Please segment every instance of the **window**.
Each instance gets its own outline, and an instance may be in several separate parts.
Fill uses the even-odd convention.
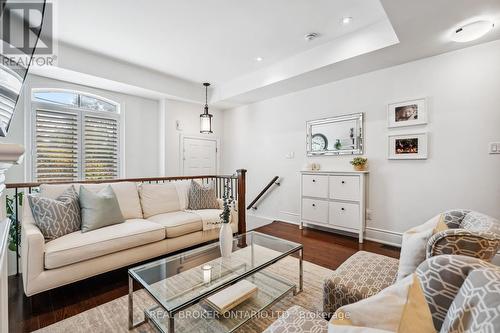
[[[119,108],[117,104],[99,97],[84,94],[72,91],[66,91],[34,90],[33,95],[33,178],[39,182],[111,179],[119,177],[119,153],[120,149],[119,124]]]

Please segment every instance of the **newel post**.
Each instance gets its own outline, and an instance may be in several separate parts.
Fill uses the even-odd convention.
[[[238,187],[237,191],[238,197],[238,202],[237,200],[238,208],[238,234],[242,234],[246,232],[246,203],[245,199],[246,189],[246,175],[247,169],[238,169],[237,171]]]

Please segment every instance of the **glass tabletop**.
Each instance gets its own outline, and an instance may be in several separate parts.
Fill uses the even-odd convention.
[[[171,313],[175,313],[205,298],[211,294],[237,281],[253,274],[298,250],[302,249],[303,245],[257,232],[252,231],[233,238],[233,249],[231,255],[227,258],[221,257],[218,241],[207,245],[130,269],[128,273],[147,290],[165,310]]]

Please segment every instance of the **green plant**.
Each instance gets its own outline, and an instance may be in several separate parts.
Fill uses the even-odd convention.
[[[7,218],[9,218],[12,222],[10,226],[9,233],[9,241],[8,248],[12,251],[16,251],[16,234],[19,236],[18,241],[20,245],[20,240],[21,228],[20,223],[15,223],[16,220],[19,221],[16,215],[15,206],[15,195],[10,196],[6,194],[6,212]],[[17,196],[19,208],[21,208],[23,204],[24,192],[18,192]],[[16,224],[17,226],[17,234],[16,231]]]
[[[363,157],[356,157],[349,163],[352,164],[354,166],[362,166],[366,164],[368,159]]]
[[[229,179],[228,178],[225,182],[224,186],[223,201],[223,208],[222,212],[220,216],[222,223],[230,223],[231,205],[233,204],[234,200],[232,196],[230,195],[231,191],[231,187]]]

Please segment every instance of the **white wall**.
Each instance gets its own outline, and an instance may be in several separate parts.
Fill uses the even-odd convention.
[[[27,150],[24,164],[13,166],[7,173],[7,182],[26,181],[30,180],[29,176],[31,172],[29,153],[30,143],[25,139],[28,128],[25,120],[26,114],[31,111],[29,98],[31,89],[36,88],[58,88],[71,89],[94,94],[110,99],[119,103],[123,114],[122,126],[121,131],[125,133],[122,148],[124,152],[124,177],[153,177],[159,175],[159,127],[157,126],[159,118],[159,105],[158,101],[89,87],[29,74],[13,118],[7,138],[0,138],[0,142],[18,143],[24,145]]]
[[[223,134],[223,112],[210,107],[209,111],[213,116],[213,134],[200,134],[200,120],[199,116],[203,111],[203,106],[198,104],[184,102],[172,100],[163,100],[165,115],[164,119],[165,123],[165,154],[166,158],[165,165],[165,172],[166,176],[177,176],[182,174],[182,170],[180,170],[180,135],[191,135],[203,137],[207,136],[221,139]],[[180,122],[182,130],[176,130],[176,121]]]
[[[341,170],[350,169],[349,157],[325,157],[307,158],[305,152],[305,121],[314,119],[358,112],[365,112],[366,155],[370,168],[368,208],[373,210],[373,218],[366,226],[398,233],[424,222],[435,214],[454,207],[471,208],[500,218],[500,155],[487,155],[488,142],[500,140],[500,40],[466,49],[366,74],[306,90],[225,111],[224,120],[224,156],[223,171],[228,172],[237,168],[248,168],[247,195],[250,201],[275,174],[283,177],[282,186],[276,189],[261,203],[256,214],[260,217],[298,222],[299,208],[299,172],[307,162],[320,162],[322,169]],[[429,125],[389,131],[387,127],[386,105],[390,102],[420,97],[429,97]],[[429,131],[429,160],[389,161],[387,157],[387,134],[416,131]],[[400,242],[400,236],[367,230],[368,237],[395,243]],[[287,152],[295,152],[295,159],[284,159]]]

